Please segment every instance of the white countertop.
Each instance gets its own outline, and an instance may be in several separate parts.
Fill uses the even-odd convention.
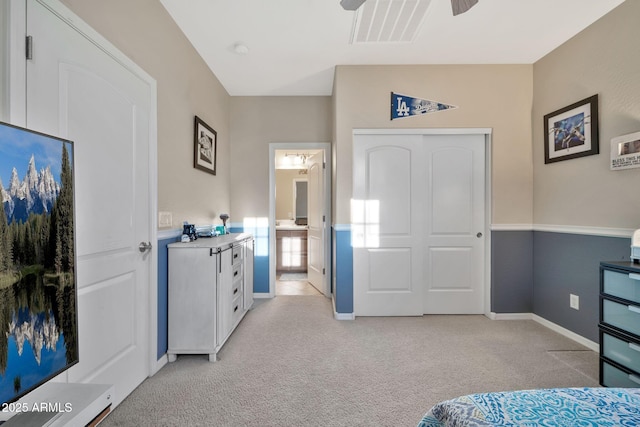
[[[166,245],[169,247],[210,248],[229,246],[233,246],[233,244],[241,242],[252,237],[251,233],[232,233],[230,234],[222,235],[214,237],[202,237],[190,242],[177,242]]]

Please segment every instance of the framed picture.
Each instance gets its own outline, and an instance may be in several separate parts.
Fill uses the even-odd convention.
[[[209,126],[197,116],[195,116],[194,131],[194,167],[212,174],[216,176],[216,159],[217,137],[217,133]]]
[[[613,138],[611,139],[611,159],[610,170],[620,170],[640,167],[640,132],[636,132],[634,133]]]
[[[599,153],[598,127],[598,94],[590,97],[548,114],[544,116],[545,164],[565,160],[592,155]]]

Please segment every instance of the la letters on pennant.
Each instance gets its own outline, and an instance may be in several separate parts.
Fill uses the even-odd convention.
[[[391,92],[391,120],[417,115],[427,114],[444,110],[458,108],[455,106],[425,99],[417,98]]]

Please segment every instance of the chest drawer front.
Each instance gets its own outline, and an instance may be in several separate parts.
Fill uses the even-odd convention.
[[[603,342],[603,351],[602,355],[613,361],[630,369],[636,372],[640,372],[640,344],[635,343],[603,332],[602,336]]]
[[[234,265],[239,264],[242,260],[242,246],[240,245],[234,245],[232,249],[232,264]]]
[[[608,270],[603,270],[603,291],[604,293],[638,303],[640,303],[640,274],[634,273],[625,273]]]
[[[640,306],[622,304],[611,300],[603,299],[602,302],[602,314],[603,322],[610,325],[631,333],[640,336]]]
[[[628,373],[602,360],[601,359],[602,369],[601,385],[608,387],[621,387],[636,388],[640,387],[640,376]]]
[[[232,281],[234,282],[243,280],[242,279],[242,265],[240,264],[236,265],[234,265],[232,271]]]

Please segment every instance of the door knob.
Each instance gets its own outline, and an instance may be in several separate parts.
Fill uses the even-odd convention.
[[[480,238],[484,235],[483,234],[482,232],[478,232],[476,236],[478,237],[476,238]]]
[[[140,251],[140,252],[144,253],[146,251],[150,251],[152,247],[152,244],[149,242],[141,242],[138,247]]]

